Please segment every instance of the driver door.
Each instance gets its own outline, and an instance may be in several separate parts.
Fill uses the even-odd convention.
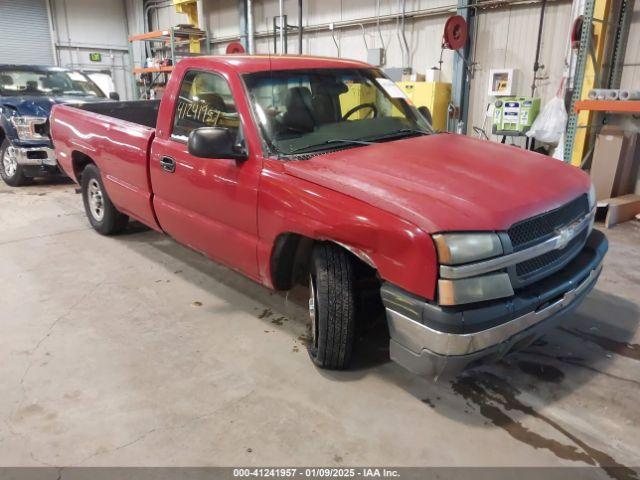
[[[201,158],[193,156],[188,152],[187,141],[189,133],[196,128],[217,126],[227,128],[238,136],[241,142],[242,131],[233,95],[228,83],[223,77],[212,72],[192,70],[185,72],[176,101],[172,130],[154,140],[150,162],[151,179],[154,192],[154,205],[158,221],[164,231],[182,243],[253,278],[258,277],[256,256],[257,240],[257,196],[260,167],[257,159],[251,154],[246,161],[212,158]]]

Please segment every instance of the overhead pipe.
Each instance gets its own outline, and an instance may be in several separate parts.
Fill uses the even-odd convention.
[[[206,31],[208,22],[207,22],[204,11],[204,4],[203,0],[197,0],[196,4],[196,8],[198,20],[198,25],[195,26],[201,30]]]
[[[298,0],[298,51],[299,55],[303,55],[303,0]]]
[[[247,0],[237,0],[237,8],[239,19],[240,42],[245,50],[248,51],[248,23]]]
[[[403,69],[408,71],[411,67],[410,56],[410,48],[406,36],[405,26],[406,10],[406,0],[401,0],[402,9],[401,7],[400,35],[399,39],[401,44],[402,57],[403,63]]]
[[[164,0],[151,0],[144,2],[143,25],[143,33],[147,33],[151,31],[151,26],[149,22],[149,17],[151,10],[155,10],[156,14],[156,21],[159,23],[159,18],[158,9],[167,6],[171,5],[171,3]],[[152,56],[151,46],[149,42],[144,42],[145,57],[148,57]],[[143,66],[146,59],[146,58],[143,61]]]
[[[253,4],[252,0],[246,0],[247,29],[247,33],[248,53],[252,55],[255,53],[255,46],[254,27]]]
[[[396,17],[396,26],[395,30],[396,38],[398,42],[400,49],[402,60],[403,66],[404,64],[404,49],[403,44],[400,38],[399,32],[400,26],[400,22],[399,17]]]
[[[366,37],[366,32],[365,28],[363,24],[360,24],[361,29],[362,31],[363,41],[365,45],[366,50],[368,50],[369,49],[368,44]]]
[[[279,0],[279,34],[280,50],[280,54],[285,54],[285,46],[284,31],[287,27],[284,21],[284,0]]]
[[[144,23],[144,33],[151,32],[151,26],[148,21],[151,10],[155,10],[157,15],[157,9],[172,5],[171,2],[166,0],[149,0],[144,2],[145,7],[144,8],[144,15],[143,19]]]
[[[451,14],[455,14],[457,10],[470,9],[478,11],[491,9],[496,10],[502,8],[510,8],[516,6],[541,4],[543,0],[487,0],[477,4],[460,7],[456,5],[452,5],[409,11],[405,13],[405,18],[410,19],[414,19]],[[359,18],[361,19],[344,20],[328,23],[324,23],[304,26],[304,31],[307,33],[326,31],[332,29],[339,29],[360,28],[360,24],[367,25],[375,25],[379,20],[382,24],[397,21],[398,17],[398,13],[392,13],[387,15]],[[238,40],[238,35],[231,35],[212,39],[212,44],[225,43],[231,41]],[[254,33],[254,38],[268,38],[273,36],[273,31],[263,31]],[[565,0],[546,0],[549,2],[559,3]]]
[[[381,29],[380,26],[380,1],[382,0],[377,0],[376,11],[376,21],[377,31],[379,36],[381,48],[384,50],[385,47]]]
[[[538,72],[542,66],[539,62],[544,22],[545,13],[547,2],[547,0],[542,0],[542,4],[540,13],[537,40],[535,57],[533,69],[533,78],[531,88],[531,96],[533,97],[535,93],[537,86],[536,82],[538,79]]]
[[[403,70],[407,70],[410,68],[409,55],[409,48],[407,40],[406,41],[405,26],[406,0],[398,0],[398,8],[400,11],[396,21],[396,36],[398,40],[401,52],[402,60],[402,66]]]

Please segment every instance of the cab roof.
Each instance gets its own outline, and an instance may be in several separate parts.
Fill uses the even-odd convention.
[[[372,68],[372,66],[366,63],[354,60],[341,59],[332,57],[311,56],[297,55],[248,55],[232,54],[230,55],[225,55],[193,57],[182,60],[181,63],[185,63],[189,67],[199,67],[203,68],[210,67],[214,67],[220,64],[234,68],[239,74],[263,71],[278,70],[312,69],[317,68]]]

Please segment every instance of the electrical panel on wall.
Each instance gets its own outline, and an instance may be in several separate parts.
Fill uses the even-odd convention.
[[[369,48],[367,51],[367,63],[376,66],[382,66],[384,62],[384,50],[381,48]]]

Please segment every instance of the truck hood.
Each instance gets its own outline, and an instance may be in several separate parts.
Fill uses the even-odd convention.
[[[99,98],[91,96],[63,96],[59,97],[39,96],[12,96],[0,98],[0,104],[15,109],[18,115],[23,116],[35,116],[48,117],[54,104],[60,103],[69,104],[80,104],[89,102],[94,103],[96,102],[109,101],[105,98]]]
[[[339,192],[399,216],[428,232],[506,230],[515,222],[558,207],[589,190],[590,178],[577,168],[546,156],[514,147],[454,134],[435,134],[353,148],[315,156],[308,160],[287,162],[284,167],[288,174]]]

